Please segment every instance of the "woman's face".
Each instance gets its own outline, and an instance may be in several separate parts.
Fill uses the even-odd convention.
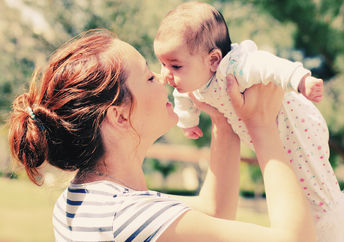
[[[137,50],[130,45],[124,42],[120,42],[123,46],[122,51],[124,58],[125,56],[126,69],[128,73],[127,85],[133,96],[134,101],[132,111],[130,118],[133,127],[141,138],[152,136],[155,140],[156,139],[165,133],[177,123],[178,119],[177,115],[174,113],[172,104],[168,100],[168,94],[165,88],[161,83],[157,76],[149,70],[146,60],[143,57]]]

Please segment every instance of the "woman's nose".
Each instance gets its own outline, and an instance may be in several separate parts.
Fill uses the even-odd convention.
[[[160,74],[153,72],[155,76],[157,81],[163,85],[167,84],[166,83],[165,79],[164,79],[162,74],[160,72]]]
[[[164,78],[168,75],[168,71],[169,72],[167,68],[162,65],[161,68],[161,72],[162,78]]]

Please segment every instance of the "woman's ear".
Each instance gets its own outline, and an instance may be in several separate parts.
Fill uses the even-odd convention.
[[[107,111],[106,117],[112,126],[116,127],[116,128],[124,130],[128,130],[131,126],[130,127],[129,114],[129,109],[128,107],[116,106],[111,106]]]
[[[218,64],[219,66],[221,59],[222,61],[222,53],[220,49],[217,48],[213,50],[208,54],[208,62],[209,60],[210,69],[212,72],[216,72],[217,70]]]

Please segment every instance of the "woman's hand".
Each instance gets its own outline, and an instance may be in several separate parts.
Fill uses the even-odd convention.
[[[235,110],[238,117],[242,119],[249,128],[252,126],[252,128],[262,126],[270,125],[277,120],[276,119],[278,113],[280,109],[283,97],[283,92],[282,88],[272,83],[266,85],[262,84],[257,84],[247,89],[244,93],[240,93],[239,89],[238,84],[234,76],[230,75],[227,78],[227,91],[231,99],[233,107]]]

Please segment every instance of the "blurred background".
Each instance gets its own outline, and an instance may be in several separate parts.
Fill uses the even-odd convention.
[[[28,181],[22,168],[12,161],[9,153],[7,141],[7,122],[13,99],[27,89],[34,69],[44,66],[52,52],[63,43],[83,31],[93,28],[106,28],[112,30],[123,40],[135,46],[147,59],[153,71],[159,72],[160,66],[152,50],[152,43],[160,21],[168,11],[184,1],[179,0],[8,0],[0,0],[0,193],[0,241],[54,241],[51,220],[52,211],[55,200],[66,186],[73,174],[66,174],[46,165],[42,167],[45,177],[45,184],[41,187],[35,186]],[[325,96],[323,101],[317,105],[327,121],[330,133],[331,162],[343,191],[344,170],[344,2],[339,0],[218,0],[208,2],[220,10],[226,19],[233,42],[240,42],[246,39],[253,39],[260,48],[293,61],[300,61],[316,76],[325,80]],[[197,140],[189,140],[184,137],[180,129],[175,128],[160,139],[150,151],[144,165],[147,181],[151,189],[177,194],[196,194],[203,181],[209,155],[210,133],[210,119],[202,113],[200,124],[205,136]],[[266,213],[263,184],[259,169],[255,163],[255,154],[242,145],[241,184],[241,197],[237,216],[239,220],[253,222],[264,225],[269,223]]]

